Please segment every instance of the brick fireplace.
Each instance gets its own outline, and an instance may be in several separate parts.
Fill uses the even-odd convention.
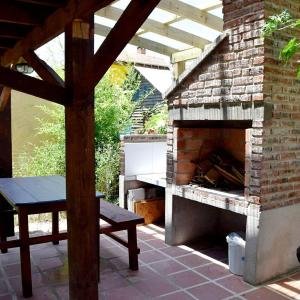
[[[167,166],[166,213],[166,241],[170,244],[179,244],[216,233],[223,238],[231,231],[246,231],[246,251],[244,279],[253,284],[258,284],[299,267],[296,253],[300,243],[300,101],[300,85],[292,65],[283,65],[278,62],[278,48],[287,38],[282,32],[272,39],[262,39],[261,30],[268,16],[289,9],[295,16],[300,18],[300,3],[296,0],[223,0],[224,22],[225,33],[217,39],[173,85],[166,95],[169,107],[169,118]],[[243,164],[244,182],[240,189],[225,189],[197,186],[190,184],[195,172],[197,162],[216,149],[223,149]]]

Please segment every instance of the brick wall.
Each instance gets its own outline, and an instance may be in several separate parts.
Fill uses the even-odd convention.
[[[279,64],[277,59],[280,47],[291,37],[290,32],[282,32],[271,39],[266,39],[265,44],[265,58],[264,67],[265,71],[264,88],[264,99],[274,105],[273,116],[271,120],[264,122],[261,126],[259,137],[262,141],[263,148],[262,163],[260,174],[258,174],[261,178],[260,188],[261,198],[265,208],[270,208],[294,204],[300,202],[300,99],[300,83],[295,76],[295,61],[290,65]],[[288,9],[296,17],[300,18],[300,2],[297,0],[265,0],[265,9],[266,17],[280,12],[284,9]],[[300,30],[298,30],[297,37],[300,34]]]
[[[195,172],[196,166],[195,162],[207,158],[210,153],[218,149],[223,149],[229,152],[237,159],[245,163],[245,153],[246,133],[245,129],[221,128],[174,128],[173,137],[174,151],[173,160],[174,158],[173,171],[173,176],[177,185],[182,185],[189,184],[193,177]]]
[[[228,115],[222,114],[223,108],[240,109],[239,113],[244,111],[246,107],[251,107],[253,113],[251,114],[252,126],[246,130],[245,142],[247,146],[245,155],[246,177],[245,183],[246,189],[245,193],[247,201],[261,204],[263,209],[268,209],[300,202],[300,83],[295,77],[295,61],[290,65],[284,66],[278,62],[279,48],[289,39],[290,35],[282,32],[273,39],[261,39],[261,29],[265,23],[266,17],[288,8],[295,16],[300,18],[300,2],[296,0],[223,0],[224,22],[224,29],[229,30],[228,37],[214,47],[208,55],[204,55],[191,72],[185,74],[180,83],[167,94],[170,114],[172,120],[172,113],[179,110],[176,116],[186,115],[190,110],[197,120],[213,119],[217,114],[219,119],[228,120]],[[174,154],[173,150],[176,141],[172,140],[172,124],[170,122],[168,162],[168,183],[174,182],[174,173],[176,169],[176,160],[171,163]],[[266,119],[266,115],[256,112],[256,108],[260,106],[273,108]],[[195,109],[202,109],[200,114],[195,113]]]

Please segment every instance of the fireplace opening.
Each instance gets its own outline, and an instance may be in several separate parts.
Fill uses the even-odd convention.
[[[247,138],[248,122],[238,121],[235,124],[235,128],[231,127],[224,127],[225,121],[220,124],[216,123],[210,124],[207,122],[201,127],[189,127],[183,126],[175,128],[175,141],[174,145],[175,167],[175,181],[176,185],[188,185],[195,188],[199,187],[208,189],[240,195],[244,195],[246,170],[245,167],[247,148],[249,145]],[[232,124],[226,124],[231,126]]]

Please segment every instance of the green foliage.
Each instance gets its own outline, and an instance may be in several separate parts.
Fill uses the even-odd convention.
[[[114,200],[118,192],[119,158],[119,135],[124,129],[130,125],[130,117],[137,104],[131,100],[140,83],[139,78],[133,69],[130,69],[126,79],[122,84],[114,84],[112,79],[113,74],[109,71],[95,89],[95,135],[96,169],[96,188],[100,191],[105,193],[108,200]],[[38,120],[39,126],[37,134],[41,136],[41,145],[35,147],[32,154],[24,153],[19,159],[18,167],[15,171],[15,175],[20,176],[31,176],[52,175],[56,174],[65,175],[65,136],[64,107],[58,106],[44,106],[40,107],[46,117]]]
[[[286,26],[292,25],[294,22],[294,20],[292,16],[288,10],[285,10],[280,13],[281,14],[271,16],[268,20],[263,29],[263,35],[266,36],[270,36],[275,32],[279,30],[280,30]]]
[[[296,19],[292,16],[288,10],[283,10],[280,14],[272,16],[269,18],[263,29],[263,37],[271,37],[274,33],[286,30],[292,30],[296,28],[300,28],[300,19]],[[300,47],[300,43],[297,37],[292,37],[286,44],[281,51],[279,55],[279,59],[286,64],[289,63],[296,54],[299,53]],[[298,66],[296,71],[298,79],[300,77],[300,66]]]
[[[164,103],[159,103],[152,108],[148,113],[148,117],[146,122],[145,123],[144,127],[144,131],[148,133],[165,134],[167,133],[168,112],[168,108],[166,102],[162,102]]]
[[[279,59],[284,62],[287,63],[291,60],[293,56],[297,53],[300,48],[300,44],[296,38],[292,38],[285,46],[281,51],[280,54]]]

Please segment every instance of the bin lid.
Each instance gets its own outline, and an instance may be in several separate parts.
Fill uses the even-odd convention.
[[[245,234],[241,232],[237,233],[235,232],[233,232],[228,235],[227,235],[226,239],[228,244],[237,245],[244,247],[245,247],[246,242],[244,238],[245,236]]]

